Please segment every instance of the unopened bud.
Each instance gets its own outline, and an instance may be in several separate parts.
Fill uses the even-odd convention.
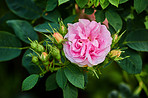
[[[42,53],[40,58],[42,62],[43,60],[43,62],[48,60],[48,54],[46,52],[42,52]]]
[[[119,50],[112,50],[110,53],[111,57],[116,57],[114,58],[119,57],[120,57],[121,53],[121,51]]]
[[[116,34],[115,33],[114,40],[116,41],[118,39],[118,35]]]
[[[37,49],[38,52],[43,52],[45,50],[43,46],[43,45],[38,44]]]
[[[60,51],[57,47],[52,47],[52,53],[51,51],[52,56],[58,60],[62,59],[61,58]]]
[[[32,62],[36,64],[39,62],[37,61],[39,61],[37,56],[32,56]]]
[[[61,34],[56,32],[56,33],[53,34],[53,37],[56,39],[57,43],[61,43],[63,40],[64,39],[62,35]]]
[[[34,40],[32,43],[30,43],[32,49],[36,49],[38,44],[38,42],[37,44]]]
[[[61,20],[59,24],[60,25],[60,29],[59,30],[62,35],[65,35],[67,33],[67,29],[63,22]]]

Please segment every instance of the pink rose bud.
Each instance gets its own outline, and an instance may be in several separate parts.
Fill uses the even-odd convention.
[[[61,43],[63,41],[63,37],[59,32],[58,34],[57,32],[53,34],[53,37],[56,39],[57,43]]]
[[[118,39],[118,35],[116,34],[115,33],[114,40],[116,41]]]
[[[76,63],[77,65],[81,67],[85,67],[86,65],[90,67],[97,65],[103,62],[105,59],[110,50],[110,49],[112,42],[112,38],[110,33],[106,27],[105,25],[101,25],[101,23],[97,23],[96,21],[90,21],[86,19],[79,19],[79,22],[72,24],[68,24],[68,32],[65,36],[64,38],[67,38],[68,42],[67,40],[63,45],[63,48],[65,55],[72,63]]]
[[[110,53],[111,57],[120,57],[121,53],[121,51],[119,50],[112,50]]]
[[[60,21],[59,24],[60,26],[59,30],[60,34],[65,35],[67,33],[67,29],[63,22],[64,21]]]
[[[102,23],[108,28],[109,28],[108,23],[108,21],[106,17],[105,19]]]
[[[46,52],[42,52],[41,57],[41,61],[47,61],[48,59],[48,54]]]

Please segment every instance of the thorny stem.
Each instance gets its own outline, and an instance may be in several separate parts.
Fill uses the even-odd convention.
[[[39,64],[38,66],[42,72],[43,74],[44,72],[44,71]]]

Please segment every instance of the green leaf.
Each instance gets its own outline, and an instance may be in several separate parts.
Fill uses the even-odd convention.
[[[105,14],[103,10],[97,10],[95,14],[96,20],[96,22],[103,22],[105,19]]]
[[[10,11],[6,13],[0,18],[0,31],[2,31],[13,32],[13,31],[8,25],[6,22],[7,20],[18,19],[19,17],[15,15],[15,14]]]
[[[56,74],[56,79],[57,83],[59,86],[60,87],[63,89],[64,89],[67,83],[67,79],[64,73],[64,70],[63,69],[59,69]]]
[[[73,23],[75,19],[77,16],[78,15],[72,15],[70,16],[65,19],[63,20],[65,21],[63,21],[65,25],[68,23]]]
[[[104,4],[103,2],[100,2],[101,7],[104,9],[109,5],[109,1],[108,0],[104,0]]]
[[[61,16],[58,10],[53,10],[55,11],[47,12],[43,13],[43,18],[52,22],[58,22],[58,17],[60,19]]]
[[[32,40],[38,40],[38,36],[36,32],[34,31],[32,25],[31,27],[31,23],[30,25],[27,21],[23,20],[9,20],[8,19],[7,24],[13,28],[15,32],[16,36],[17,36],[23,41],[27,43],[31,43],[30,42],[28,39],[28,37]]]
[[[32,50],[28,49],[24,54],[22,59],[22,63],[23,67],[25,67],[27,71],[31,74],[39,74],[41,71],[38,66],[33,63],[32,62],[32,57],[27,55],[31,53],[34,55],[36,55]]]
[[[46,81],[46,91],[56,90],[54,89],[58,88],[58,86],[56,82],[56,74],[54,73],[49,76],[48,77]]]
[[[142,68],[142,60],[140,56],[137,52],[130,49],[129,49],[124,52],[126,53],[123,53],[122,57],[129,56],[131,56],[125,59],[121,60],[120,59],[120,63],[119,61],[118,63],[122,69],[129,73],[130,74],[137,74],[141,72]]]
[[[82,8],[88,3],[88,0],[75,0],[79,7]]]
[[[69,1],[70,0],[58,0],[58,5],[60,5]]]
[[[119,4],[121,4],[127,2],[129,0],[119,0]]]
[[[141,13],[144,9],[145,10],[148,4],[147,5],[147,0],[134,0],[134,8],[135,8],[137,13]]]
[[[83,74],[77,66],[73,64],[69,64],[64,70],[64,72],[66,76],[70,83],[71,83],[75,86],[83,89],[84,87],[84,82],[85,84],[84,79],[84,75]]]
[[[110,3],[115,6],[118,7],[119,1],[120,0],[109,0]]]
[[[47,3],[46,7],[46,11],[51,11],[57,6],[58,2],[58,0],[48,0]]]
[[[144,29],[139,29],[135,30],[131,32],[127,35],[126,42],[125,43],[131,48],[135,50],[144,52],[148,52],[148,30]]]
[[[35,19],[36,19],[40,17],[42,12],[42,10],[38,7],[36,5],[33,1],[34,0],[6,0],[6,2],[10,10],[17,15],[23,18],[28,19],[32,19],[30,20]]]
[[[65,89],[63,89],[63,94],[64,98],[77,98],[78,96],[78,89],[69,83],[67,83],[67,87],[66,85]]]
[[[117,12],[116,14],[116,12],[111,10],[107,10],[105,14],[105,16],[106,16],[108,21],[111,26],[113,26],[113,28],[115,29],[116,33],[117,31],[122,29],[122,22],[121,18]]]
[[[104,0],[100,0],[100,4],[101,2],[102,4],[106,1]]]
[[[85,8],[85,13],[88,15],[90,15],[94,13],[94,9],[92,8]]]
[[[145,22],[144,23],[147,30],[148,28],[148,20]]]
[[[52,31],[51,27],[57,29],[58,31],[59,25],[58,23],[52,23],[46,22],[42,24],[40,24],[34,27],[34,29],[35,31],[48,33],[53,33],[53,29]],[[50,24],[51,26],[52,27],[49,26]],[[51,32],[49,32],[49,31],[50,31]]]
[[[25,91],[32,89],[34,87],[38,81],[39,77],[39,75],[35,74],[33,74],[29,76],[23,81],[22,86],[22,90]]]
[[[0,62],[3,61],[7,61],[12,59],[15,58],[20,55],[21,51],[20,49],[17,49],[21,47],[21,43],[16,36],[8,32],[4,31],[0,31]]]

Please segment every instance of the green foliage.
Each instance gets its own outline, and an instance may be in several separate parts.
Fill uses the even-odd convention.
[[[32,61],[32,56],[29,54],[31,53],[35,55],[35,53],[29,49],[24,53],[22,60],[22,64],[24,68],[25,67],[27,71],[31,74],[39,74],[41,72],[37,65],[35,65]]]
[[[148,30],[144,29],[139,29],[132,31],[127,35],[126,42],[125,43],[131,48],[135,50],[144,52],[148,52],[148,37],[147,39],[148,35]]]
[[[66,86],[63,90],[63,94],[64,98],[77,98],[78,96],[78,89],[69,83],[68,82]]]
[[[106,98],[107,93],[109,92],[121,82],[124,81],[130,85],[134,91],[134,94],[143,95],[148,95],[147,82],[147,68],[144,66],[147,66],[147,62],[145,58],[147,58],[147,54],[144,52],[148,52],[148,29],[148,21],[147,17],[148,9],[148,0],[42,0],[5,0],[7,1],[1,0],[0,3],[1,4],[0,9],[1,14],[0,17],[0,59],[0,66],[0,80],[5,81],[1,84],[9,83],[11,80],[14,87],[13,82],[14,78],[10,79],[9,78],[11,73],[18,74],[22,78],[20,74],[21,65],[17,61],[19,58],[13,59],[20,56],[20,60],[22,57],[22,65],[31,75],[24,80],[22,86],[22,90],[25,91],[32,89],[37,83],[40,78],[44,78],[40,80],[45,80],[46,77],[42,77],[49,75],[45,83],[46,90],[49,91],[54,90],[59,87],[62,89],[64,98],[78,98],[78,88],[84,89],[85,87],[86,91],[79,96],[99,98]],[[61,33],[63,29],[62,35],[64,36],[67,32],[68,23],[73,23],[77,22],[80,18],[85,19],[89,19],[90,21],[103,22],[107,18],[109,24],[109,30],[114,40],[119,38],[119,35],[124,31],[126,31],[119,42],[120,43],[112,44],[114,46],[111,50],[121,49],[121,55],[117,53],[118,57],[115,59],[110,57],[110,52],[109,54],[104,62],[100,64],[93,67],[78,67],[77,65],[70,63],[68,59],[67,60],[63,51],[62,46],[68,39],[64,39],[61,44],[57,44],[53,36],[52,36],[54,32],[53,29],[57,32]],[[127,98],[134,98],[138,97],[134,95],[127,85],[121,84],[118,89],[111,92],[108,97],[111,98],[116,98],[120,97]],[[7,67],[3,61],[7,61],[10,60],[12,61],[8,62],[9,66],[8,75],[4,75],[1,80],[1,76],[6,72],[3,68]],[[35,90],[35,94],[40,95],[45,95],[40,97],[46,97],[46,94],[41,94],[40,90]],[[5,84],[0,93],[7,92],[3,89],[11,88],[6,85]],[[92,76],[98,74],[100,78],[99,80]],[[21,55],[20,54],[22,49],[29,49],[26,52],[24,50]],[[125,45],[129,48],[124,53]],[[57,47],[57,51],[54,51],[53,47]],[[137,75],[128,75],[126,72],[130,74],[139,74]],[[63,21],[62,25],[58,26],[62,20]],[[112,61],[116,61],[119,66],[118,66]],[[39,84],[43,82],[41,82],[38,84],[44,87],[44,84]],[[95,11],[95,20],[93,15],[92,15]],[[24,42],[22,46],[20,40]],[[14,82],[18,83],[18,78]],[[117,36],[112,35],[116,32]],[[112,63],[113,66],[107,66]],[[56,97],[55,93],[54,96],[48,96],[51,97]],[[53,91],[50,93],[56,92],[57,95],[57,91]],[[32,39],[29,42],[28,38]],[[6,79],[10,80],[5,82]],[[102,73],[102,76],[98,73]],[[19,88],[19,85],[16,86]],[[28,93],[32,92],[32,90]],[[115,41],[111,42],[114,43]]]
[[[72,15],[64,19],[64,24],[66,25],[68,23],[73,23],[75,19],[77,16],[78,15]]]
[[[120,5],[121,4],[127,2],[129,0],[119,0]]]
[[[32,40],[38,40],[38,35],[37,34],[33,29],[32,25],[30,24],[28,24],[30,23],[24,20],[9,20],[8,19],[7,24],[13,28],[15,32],[16,35],[23,41],[27,43],[29,43],[31,42],[27,39],[30,38]]]
[[[67,79],[64,72],[64,69],[59,69],[56,74],[56,80],[59,87],[63,89],[66,87],[67,83]]]
[[[82,8],[88,3],[88,0],[75,0],[79,7]]]
[[[44,12],[43,14],[43,18],[45,18],[45,19],[50,21],[53,22],[58,22],[58,17],[60,19],[61,16],[58,10],[54,10],[49,12]]]
[[[45,22],[46,23],[40,24],[34,27],[34,30],[39,32],[45,32],[45,33],[53,33],[53,31],[52,28],[54,28],[57,29],[59,27],[59,24],[56,23],[49,23],[49,22]],[[50,25],[52,26],[50,27]],[[51,28],[51,27],[53,27]],[[49,32],[49,31],[51,31]]]
[[[46,81],[46,91],[56,90],[54,89],[58,88],[58,86],[56,82],[56,74],[54,73],[49,76],[48,77]]]
[[[34,0],[20,0],[22,1],[18,0],[12,0],[14,1],[10,0],[6,0],[6,2],[10,10],[18,16],[22,17],[20,18],[30,19],[30,20],[39,18],[41,16],[42,10],[37,6],[36,5],[33,1]]]
[[[107,10],[105,14],[106,17],[110,25],[114,28],[116,32],[119,30],[121,30],[122,26],[122,21],[120,16],[119,15],[119,14],[112,10]]]
[[[144,9],[145,10],[148,5],[148,4],[147,0],[134,0],[134,8],[135,8],[137,13],[141,13]]]
[[[47,3],[46,7],[46,11],[51,11],[55,9],[58,3],[58,0],[48,0]]]
[[[23,81],[22,86],[22,91],[26,91],[31,89],[35,86],[38,81],[39,77],[39,75],[35,74],[33,74],[29,76]]]
[[[70,0],[58,0],[58,5],[60,5],[69,1]]]
[[[84,75],[83,74],[77,66],[73,64],[69,64],[64,70],[66,76],[70,83],[74,84],[73,85],[82,89],[84,89]]]
[[[104,9],[108,7],[109,3],[109,1],[107,0],[101,0],[100,3],[101,7]]]
[[[118,7],[119,1],[121,0],[109,0],[110,3],[115,6]]]
[[[96,20],[96,22],[103,22],[105,19],[105,14],[103,10],[97,10],[95,14]]]
[[[89,15],[93,14],[94,10],[93,8],[86,8],[85,11],[85,13]]]
[[[128,49],[130,50],[126,50],[125,53],[124,52],[122,57],[129,56],[131,57],[129,57],[118,62],[118,63],[122,69],[129,73],[130,74],[137,74],[141,72],[142,68],[142,60],[139,54],[135,51]]]
[[[7,61],[12,59],[15,58],[20,55],[21,51],[19,48],[21,47],[21,43],[16,36],[8,32],[4,31],[0,31],[0,55],[1,53],[0,57],[0,61]]]

